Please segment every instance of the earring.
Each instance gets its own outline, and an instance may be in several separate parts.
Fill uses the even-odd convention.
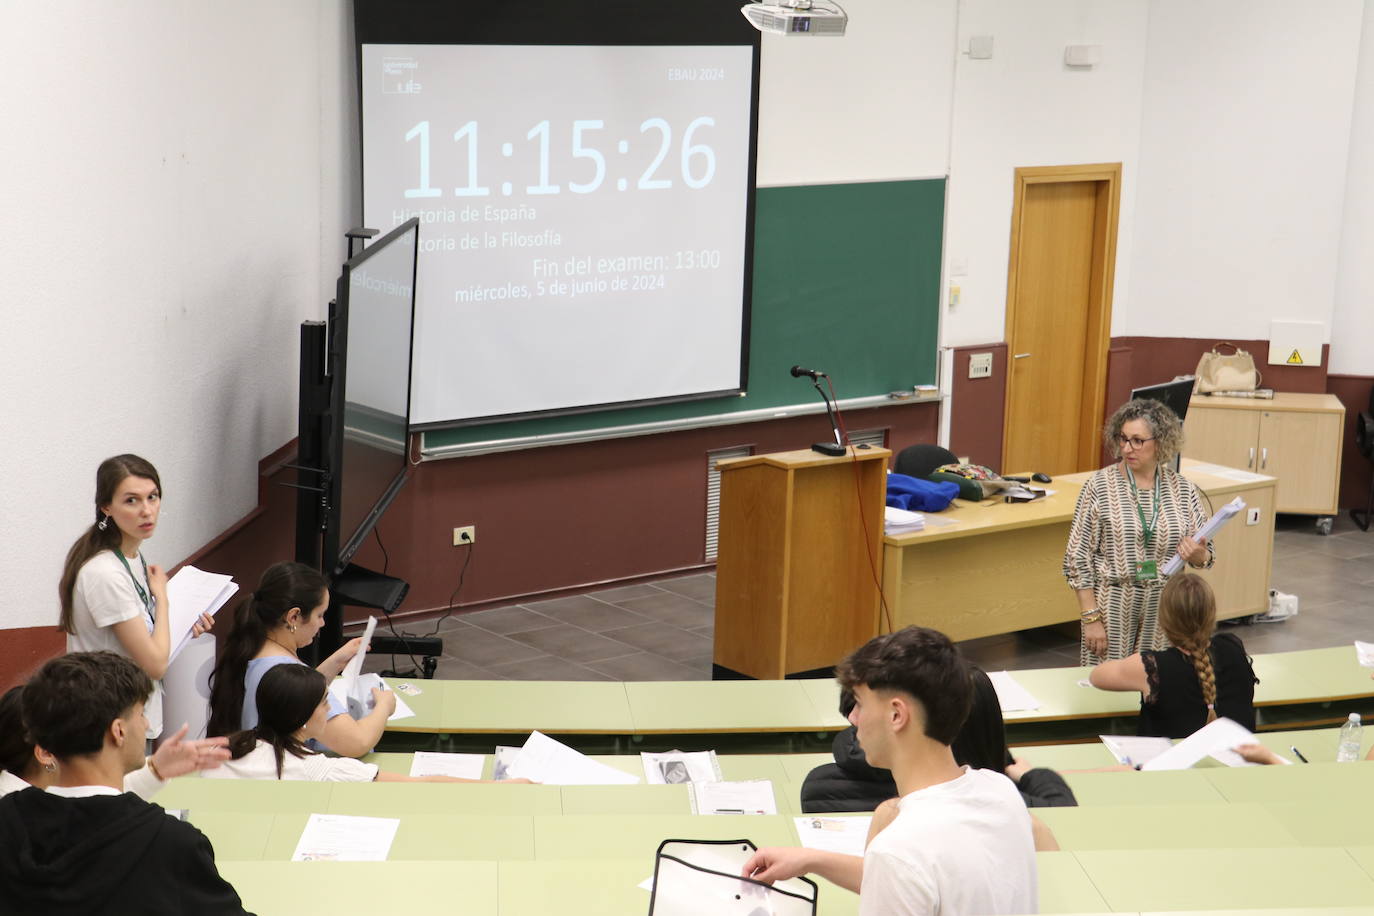
[[[294,633],[297,629],[296,625],[288,625],[288,631]]]
[[[97,523],[97,528],[102,531],[107,529],[110,517],[107,515],[100,519]]]
[[[50,761],[44,765],[45,771],[49,773],[56,773],[57,768],[54,762]]]

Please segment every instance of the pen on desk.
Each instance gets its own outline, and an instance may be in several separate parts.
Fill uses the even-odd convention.
[[[1309,762],[1298,749],[1294,746],[1290,746],[1290,749],[1295,756],[1302,762],[1306,764]]]

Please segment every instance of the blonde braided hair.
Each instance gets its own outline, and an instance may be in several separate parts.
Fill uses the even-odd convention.
[[[1205,580],[1194,574],[1183,572],[1172,576],[1162,590],[1159,608],[1159,622],[1164,634],[1174,646],[1190,654],[1191,659],[1207,710],[1206,723],[1215,720],[1216,682],[1210,650],[1211,637],[1215,628],[1216,611],[1214,594]]]

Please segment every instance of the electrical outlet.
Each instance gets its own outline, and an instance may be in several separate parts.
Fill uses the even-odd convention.
[[[475,525],[456,527],[453,530],[453,545],[457,546],[470,545],[475,543]]]
[[[983,353],[975,353],[970,355],[968,376],[970,379],[977,378],[987,378],[991,376],[993,355],[990,351]]]
[[[1257,507],[1248,508],[1246,522],[1247,526],[1259,524],[1261,515],[1261,509]]]

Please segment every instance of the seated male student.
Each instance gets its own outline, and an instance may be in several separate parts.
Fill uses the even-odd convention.
[[[883,916],[1030,913],[1037,911],[1037,872],[1030,816],[1014,784],[1000,773],[957,765],[950,747],[969,711],[973,689],[967,665],[947,637],[929,628],[911,627],[875,638],[841,662],[836,674],[842,686],[853,692],[856,704],[849,717],[870,763],[892,771],[900,797],[895,817],[870,839],[864,857],[800,848],[762,848],[745,864],[744,875],[768,883],[812,872],[860,894],[860,914]]]
[[[200,831],[123,789],[124,775],[143,766],[147,724],[142,707],[154,689],[149,677],[131,660],[107,651],[68,654],[48,661],[26,685],[21,700],[23,722],[36,746],[56,759],[57,779],[46,791],[33,786],[0,798],[0,913],[45,914],[193,914],[204,916],[246,913],[236,892],[217,872],[211,845]]]

